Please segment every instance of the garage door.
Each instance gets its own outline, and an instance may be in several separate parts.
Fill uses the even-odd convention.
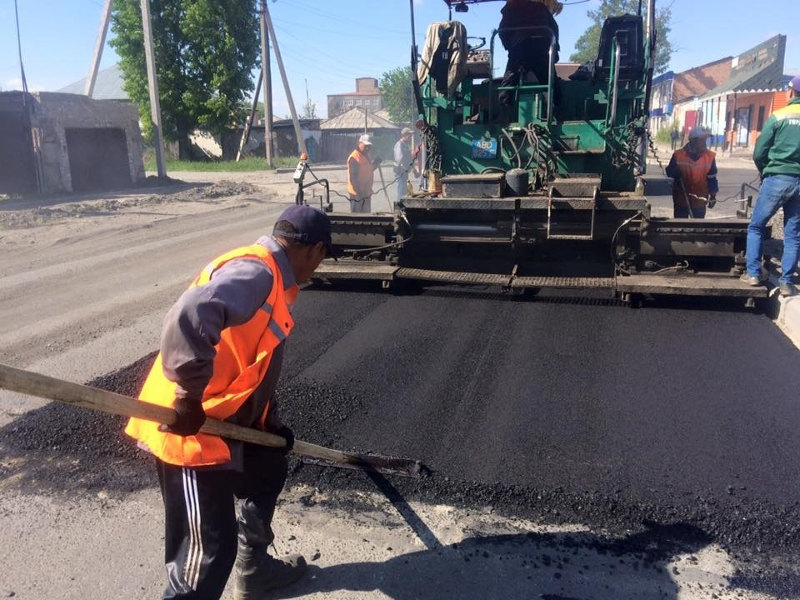
[[[0,115],[0,166],[0,194],[23,194],[37,191],[34,167],[31,133],[24,112],[20,111],[2,111]]]
[[[99,191],[129,186],[131,181],[125,133],[121,128],[74,128],[65,130],[73,191]]]

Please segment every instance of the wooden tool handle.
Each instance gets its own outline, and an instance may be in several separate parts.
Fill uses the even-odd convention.
[[[140,418],[170,425],[176,422],[176,414],[173,409],[148,403],[120,394],[62,380],[2,364],[0,364],[0,388],[96,410],[107,413]],[[208,418],[201,429],[202,432],[221,436],[227,438],[275,448],[284,448],[287,442],[283,437],[262,431]],[[371,462],[372,458],[340,451],[296,440],[292,452],[337,463],[360,465]]]
[[[111,392],[0,364],[0,387],[11,391],[83,407],[125,417],[136,417],[170,425],[174,424],[177,416],[174,410]],[[337,463],[414,476],[419,474],[421,463],[407,459],[371,455],[353,454],[295,439],[292,452]],[[278,435],[213,419],[207,419],[200,431],[230,439],[273,448],[286,448],[286,439]]]
[[[62,380],[0,364],[0,387],[17,392],[75,405],[107,413],[140,418],[168,425],[174,424],[178,417],[173,409],[144,402],[127,396],[104,390]],[[209,418],[200,431],[242,441],[278,448],[285,447],[286,442],[283,437],[268,433]]]

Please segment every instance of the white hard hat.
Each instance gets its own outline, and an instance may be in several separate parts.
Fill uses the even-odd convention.
[[[709,135],[707,131],[701,126],[695,126],[691,131],[689,135],[689,139],[705,138]]]
[[[372,146],[372,140],[371,135],[367,134],[362,134],[364,135],[361,135],[358,141],[368,146]]]

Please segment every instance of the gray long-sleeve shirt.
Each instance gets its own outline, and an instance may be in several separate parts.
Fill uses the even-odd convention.
[[[396,164],[394,168],[395,174],[399,174],[410,169],[412,162],[412,154],[408,143],[401,139],[395,143],[393,150],[393,157]]]
[[[224,329],[246,323],[262,308],[274,285],[274,276],[269,267],[261,260],[243,257],[228,262],[215,271],[207,284],[186,290],[168,312],[164,320],[161,339],[161,353],[165,377],[178,384],[177,394],[199,401],[213,373],[213,364],[216,353],[215,347]],[[254,426],[273,395],[280,375],[285,341],[274,350],[266,376],[247,402],[229,421],[245,426]],[[265,235],[256,242],[270,250],[280,270],[284,289],[290,289],[296,282],[286,253],[274,238]],[[269,415],[269,429],[280,426],[276,403],[273,399]],[[238,454],[230,443],[232,456]]]

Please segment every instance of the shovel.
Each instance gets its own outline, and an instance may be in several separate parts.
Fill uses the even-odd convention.
[[[175,424],[177,416],[173,409],[148,403],[123,395],[58,379],[0,364],[0,388],[96,410],[106,413],[145,419],[168,425]],[[354,454],[320,446],[295,439],[292,452],[299,455],[320,459],[322,463],[386,474],[419,477],[426,469],[420,461],[410,459],[368,454]],[[200,431],[227,438],[275,448],[285,448],[287,439],[274,434],[213,419],[208,417]]]

